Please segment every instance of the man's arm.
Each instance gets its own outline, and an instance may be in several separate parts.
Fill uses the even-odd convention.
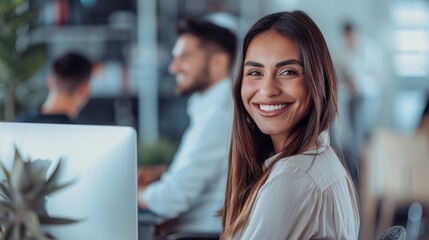
[[[139,194],[139,206],[143,208],[148,208],[152,211],[161,216],[170,219],[175,217],[188,210],[191,206],[201,195],[208,185],[214,181],[218,181],[222,177],[226,177],[226,168],[228,159],[229,137],[229,121],[218,117],[206,121],[200,125],[193,126],[186,132],[179,149],[168,172],[162,175],[160,180],[149,185],[145,188],[140,189]]]
[[[140,196],[144,191],[147,186],[152,183],[159,180],[161,176],[167,169],[167,167],[163,165],[159,166],[140,167],[138,170],[138,195]],[[142,198],[138,198],[138,202],[139,208],[146,209],[148,208],[146,204],[143,200]]]
[[[152,183],[159,180],[161,176],[167,169],[168,168],[164,165],[159,165],[155,166],[139,167],[138,172],[138,184],[139,188],[143,188]]]

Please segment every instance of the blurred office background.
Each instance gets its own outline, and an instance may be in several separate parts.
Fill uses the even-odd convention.
[[[389,160],[371,160],[373,155],[382,158],[384,153],[380,149],[387,148],[387,155],[392,154],[392,149],[404,146],[401,141],[412,142],[417,131],[429,92],[429,0],[363,0],[359,1],[345,0],[118,0],[18,0],[20,6],[7,14],[6,8],[12,0],[1,0],[0,5],[0,34],[2,40],[0,47],[0,114],[1,120],[11,120],[21,113],[38,107],[47,95],[46,82],[53,59],[69,50],[79,51],[87,55],[96,65],[92,82],[91,99],[80,115],[81,121],[89,124],[122,125],[135,127],[142,144],[151,145],[167,139],[177,145],[188,123],[185,109],[187,98],[174,96],[175,79],[167,70],[171,57],[171,49],[176,38],[175,25],[178,19],[185,16],[205,16],[217,13],[222,13],[234,18],[236,33],[241,37],[258,18],[266,14],[282,10],[302,9],[310,15],[321,29],[326,39],[335,63],[339,65],[344,44],[342,28],[345,21],[352,21],[359,32],[372,42],[379,55],[376,60],[381,66],[379,110],[368,114],[374,119],[373,129],[361,150],[355,155],[349,156],[346,151],[345,157],[356,164],[359,171],[352,173],[360,177],[357,181],[361,198],[362,213],[369,209],[371,217],[362,217],[362,228],[374,232],[382,223],[385,199],[383,188],[370,185],[379,180],[386,175],[373,170],[389,171]],[[429,202],[429,186],[428,181],[423,188],[424,194],[406,199],[387,201],[394,206],[392,221],[386,220],[386,226],[397,223],[405,225],[409,221],[408,203],[419,202],[422,208],[420,233],[424,234],[425,201]],[[343,85],[339,87],[340,118],[333,134],[340,149],[344,149],[354,136],[348,132],[347,107],[345,103],[348,96]],[[398,138],[397,142],[388,145],[387,140],[380,140],[382,146],[374,151],[374,135],[379,134],[383,135],[375,140],[382,139],[387,134],[387,139]],[[410,150],[414,154],[405,156],[407,161],[411,158],[425,159],[429,163],[426,153]],[[26,12],[33,13],[30,17],[12,23],[10,15],[19,15]],[[420,167],[420,175],[429,175],[429,168]],[[407,170],[404,182],[417,175]],[[372,168],[374,162],[387,164]],[[13,36],[6,45],[5,35]],[[367,198],[374,202],[369,208]]]

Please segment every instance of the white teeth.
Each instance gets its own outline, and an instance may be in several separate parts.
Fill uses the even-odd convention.
[[[261,110],[267,111],[269,112],[281,109],[287,106],[288,104],[271,105],[264,105],[260,104],[259,106]]]

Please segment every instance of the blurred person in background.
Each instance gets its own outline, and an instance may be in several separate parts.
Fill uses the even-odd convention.
[[[423,111],[422,115],[420,119],[419,125],[417,131],[420,132],[429,133],[429,95],[427,95],[427,98],[424,110]]]
[[[233,85],[234,109],[234,117],[226,197],[222,215],[224,231],[221,239],[357,239],[360,222],[356,191],[349,174],[330,145],[329,130],[337,114],[337,85],[333,64],[324,37],[317,26],[308,15],[301,11],[272,13],[257,21],[246,34],[239,63],[239,69]]]
[[[340,83],[341,83],[345,92],[339,92],[345,99],[339,99],[345,103],[344,113],[339,116],[345,121],[341,121],[340,125],[345,126],[346,131],[344,132],[342,137],[346,138],[344,147],[353,159],[359,159],[360,157],[363,145],[369,139],[376,124],[379,113],[381,103],[382,85],[384,77],[384,66],[382,54],[378,45],[362,32],[358,32],[352,22],[346,21],[343,26],[342,31],[344,42],[344,47],[340,50],[338,58],[338,70]]]
[[[74,123],[84,105],[87,103],[90,95],[90,80],[93,66],[90,60],[81,54],[76,52],[68,52],[55,60],[53,64],[52,71],[47,80],[47,84],[49,91],[47,99],[44,102],[40,109],[34,112],[31,112],[17,118],[16,122],[49,123],[61,123],[65,124]]]
[[[232,119],[232,100],[229,75],[234,61],[236,48],[236,38],[233,32],[228,29],[201,19],[184,19],[179,22],[177,29],[179,36],[172,51],[173,59],[169,67],[169,71],[176,76],[176,87],[175,91],[177,95],[192,95],[188,101],[187,112],[190,118],[190,124],[183,136],[179,147],[170,166],[166,172],[162,173],[162,169],[142,169],[139,173],[139,190],[138,199],[139,207],[148,209],[162,218],[164,222],[158,228],[160,234],[178,232],[221,233],[221,222],[217,214],[223,204],[225,192],[227,169],[228,150]]]

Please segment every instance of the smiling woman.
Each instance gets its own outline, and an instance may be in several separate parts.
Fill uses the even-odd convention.
[[[226,198],[222,214],[224,230],[222,238],[227,239],[357,239],[359,230],[359,214],[355,189],[348,173],[329,144],[329,129],[337,113],[337,87],[332,61],[324,39],[320,31],[310,17],[301,11],[273,13],[260,19],[245,36],[239,66],[239,71],[233,85],[233,91],[235,107]]]
[[[279,152],[283,149],[286,142],[286,138],[290,135],[290,130],[294,126],[308,114],[310,106],[309,92],[303,72],[303,66],[300,58],[300,54],[293,41],[288,37],[282,35],[274,30],[270,30],[257,35],[250,44],[245,55],[241,93],[243,103],[248,113],[262,132],[271,136],[275,151]]]

